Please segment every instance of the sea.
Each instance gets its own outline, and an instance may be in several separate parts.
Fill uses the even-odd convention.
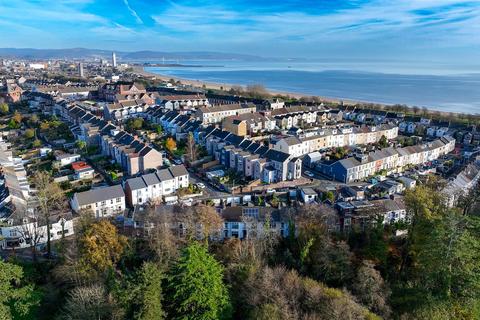
[[[231,60],[223,61],[205,60],[203,61],[166,61],[164,66],[144,68],[149,72],[186,79],[225,84],[249,85],[260,84],[272,91],[297,93],[339,99],[387,104],[404,104],[410,106],[426,107],[432,110],[461,113],[480,114],[480,66],[408,62],[374,61],[351,62],[325,61],[243,61]]]

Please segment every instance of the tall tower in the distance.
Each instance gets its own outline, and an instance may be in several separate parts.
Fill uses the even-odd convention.
[[[84,73],[83,64],[81,61],[78,65],[78,69],[79,75],[82,79],[84,77]]]
[[[117,67],[116,55],[115,52],[112,52],[112,65],[113,67]]]

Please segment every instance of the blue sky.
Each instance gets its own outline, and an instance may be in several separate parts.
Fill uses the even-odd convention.
[[[0,47],[70,48],[79,47],[132,51],[143,50],[178,51],[211,51],[234,52],[270,56],[333,59],[366,59],[448,61],[476,62],[480,51],[480,0],[465,1],[435,0],[310,0],[303,1],[285,0],[216,0],[197,1],[189,0],[50,0],[0,0]]]

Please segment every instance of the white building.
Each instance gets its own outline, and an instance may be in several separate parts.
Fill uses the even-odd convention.
[[[77,161],[80,160],[80,155],[76,154],[62,153],[61,154],[57,154],[55,157],[57,161],[59,161],[61,166],[64,166],[72,164],[72,163]]]
[[[159,170],[153,173],[147,174],[134,178],[128,179],[125,183],[125,189],[127,202],[130,206],[141,205],[150,202],[157,202],[161,201],[162,197],[175,193],[179,188],[187,188],[189,184],[189,177],[188,172],[182,164],[165,169]]]
[[[19,249],[31,247],[34,245],[39,246],[43,245],[47,243],[47,227],[45,223],[41,223],[32,216],[26,216],[26,217],[18,219],[11,218],[3,219],[0,229],[0,248],[5,250],[14,249]],[[58,217],[53,219],[50,224],[50,237],[51,241],[59,240],[63,237],[67,237],[74,234],[73,220],[69,217]]]
[[[111,216],[117,214],[123,213],[125,209],[125,194],[120,184],[113,186],[90,190],[85,192],[75,193],[71,201],[71,208],[77,213],[83,210],[91,210],[94,214],[96,218]]]

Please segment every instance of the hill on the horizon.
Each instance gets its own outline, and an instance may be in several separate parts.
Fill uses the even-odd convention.
[[[201,51],[195,52],[173,52],[151,51],[137,51],[133,52],[115,51],[117,58],[121,60],[131,61],[134,60],[159,60],[163,59],[196,60],[241,60],[245,61],[258,60],[266,59],[263,57],[243,54]],[[105,58],[110,59],[112,51],[108,50],[79,48],[57,49],[14,48],[0,48],[0,57],[7,58],[36,59],[84,59]]]

